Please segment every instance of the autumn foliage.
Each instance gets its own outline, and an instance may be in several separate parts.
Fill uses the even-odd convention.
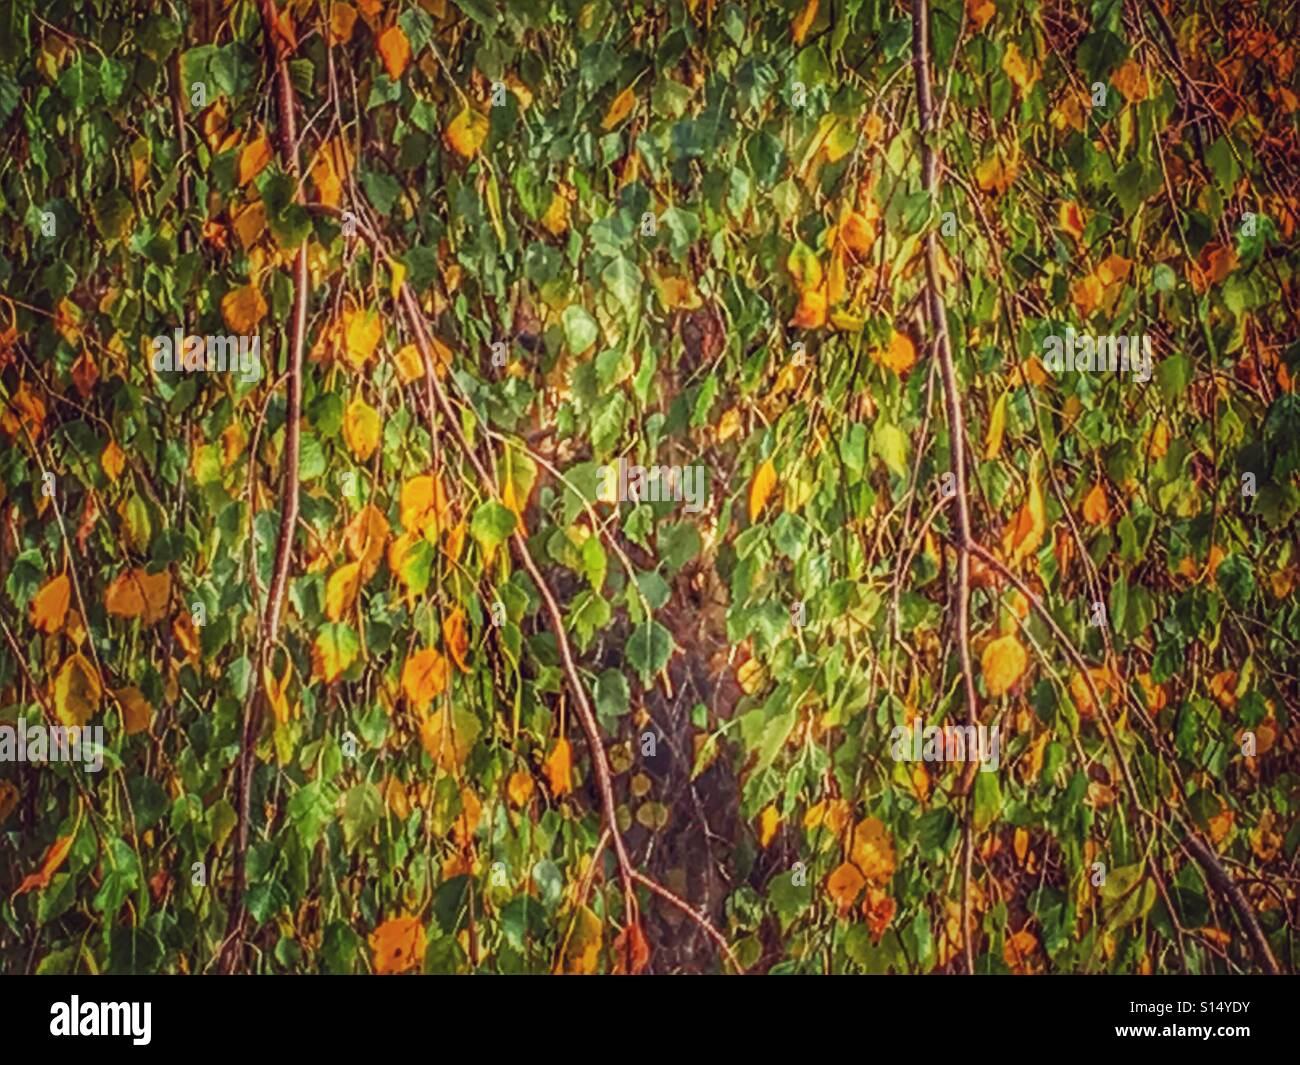
[[[0,27],[0,729],[102,726],[104,768],[0,760],[0,971],[995,973],[1295,971],[1300,606],[1296,71],[1295,15],[1282,3],[1015,4],[991,0],[613,4],[558,0],[190,0],[171,10],[111,0],[97,6],[7,4]],[[1043,343],[1066,332],[1151,338],[1152,376],[1050,369]],[[912,726],[999,730],[998,766],[898,757],[889,736]],[[155,337],[258,338],[256,374],[155,366]],[[600,472],[615,462],[703,471],[705,506],[619,495]]]

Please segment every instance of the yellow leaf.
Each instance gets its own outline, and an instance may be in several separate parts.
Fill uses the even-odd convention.
[[[404,916],[390,919],[379,926],[369,936],[374,973],[382,975],[401,973],[422,966],[426,948],[425,931],[417,916]]]
[[[1089,274],[1072,284],[1069,289],[1070,296],[1080,314],[1084,317],[1089,317],[1100,303],[1104,294],[1102,284],[1095,275]]]
[[[737,682],[745,694],[753,695],[766,686],[770,675],[758,658],[749,658],[738,667],[736,671]]]
[[[265,134],[260,134],[246,145],[241,151],[238,163],[238,183],[241,188],[252,182],[270,162],[272,158],[272,147]]]
[[[544,767],[550,788],[554,797],[558,798],[572,791],[572,781],[571,777],[572,763],[571,748],[568,739],[560,737],[545,762]]]
[[[358,460],[364,462],[370,458],[379,444],[381,431],[381,425],[379,413],[362,399],[357,397],[348,407],[343,422],[343,436],[348,446]]]
[[[444,771],[455,774],[463,768],[479,732],[477,720],[473,715],[464,711],[454,711],[449,707],[443,707],[427,716],[421,724],[421,741],[426,751],[437,766]]]
[[[342,327],[344,346],[344,356],[355,369],[360,370],[372,359],[382,337],[382,323],[377,312],[373,310],[355,309],[344,313]]]
[[[1002,69],[1017,87],[1022,97],[1027,94],[1037,80],[1039,75],[1037,64],[1031,64],[1022,56],[1015,42],[1009,43],[1003,57]]]
[[[344,532],[344,540],[350,555],[360,565],[363,581],[369,579],[378,568],[389,533],[389,525],[383,513],[374,504],[367,504],[348,524]]]
[[[847,280],[845,259],[843,248],[837,248],[833,253],[827,283],[827,301],[832,305],[842,302],[847,294]],[[787,364],[787,368],[793,370],[793,364]]]
[[[345,672],[356,658],[357,652],[355,644],[342,644],[327,626],[318,635],[313,644],[312,655],[313,675],[322,679],[327,683],[332,683]]]
[[[981,189],[999,196],[1003,195],[1015,179],[1018,169],[1018,163],[1014,160],[1005,160],[995,152],[977,166],[975,176]]]
[[[755,522],[775,489],[777,482],[776,470],[773,460],[769,458],[757,470],[750,488],[749,499],[749,517],[751,523]]]
[[[432,648],[426,648],[415,652],[408,657],[404,666],[402,676],[403,691],[416,709],[421,712],[427,710],[435,698],[446,689],[449,671],[446,660],[440,652]]]
[[[472,158],[480,149],[488,136],[490,125],[488,118],[467,106],[448,126],[444,133],[444,138],[450,147],[465,158]]]
[[[464,672],[470,672],[467,663],[468,640],[465,610],[457,606],[443,621],[443,635],[448,651],[459,668]]]
[[[792,21],[791,27],[792,41],[797,48],[802,46],[818,12],[819,0],[806,0],[805,6],[798,16]]]
[[[121,709],[126,736],[133,735],[147,730],[151,724],[154,711],[139,689],[133,686],[122,689],[114,694]]]
[[[570,203],[566,197],[554,192],[549,206],[541,219],[541,223],[546,230],[555,236],[561,236],[568,230]]]
[[[351,39],[357,15],[356,9],[342,0],[334,0],[330,13],[329,40],[330,45],[346,44]]]
[[[71,586],[69,578],[65,575],[61,574],[45,582],[33,598],[29,606],[32,623],[37,630],[49,634],[59,631],[63,626],[69,606]]]
[[[317,153],[310,170],[313,181],[317,188],[320,202],[329,206],[339,207],[343,198],[344,181],[352,166],[352,157],[346,140],[342,137],[335,137],[325,142]]]
[[[242,335],[252,335],[256,333],[258,326],[268,311],[268,307],[258,288],[253,283],[232,290],[223,297],[221,304],[223,318],[234,333]]]
[[[263,679],[268,701],[277,724],[282,725],[288,724],[292,714],[288,699],[288,691],[292,669],[292,662],[287,656],[281,676],[276,677],[268,660],[263,667]]]
[[[395,362],[398,375],[403,384],[408,384],[424,378],[424,366],[422,357],[416,345],[411,343],[405,345],[396,353]]]
[[[602,122],[602,129],[607,132],[611,131],[628,117],[632,112],[636,104],[636,99],[633,86],[629,85],[625,90],[618,94],[607,111]]]
[[[584,904],[574,916],[572,930],[564,946],[563,956],[556,965],[557,973],[567,975],[592,975],[598,971],[601,951],[603,926],[598,916]]]
[[[419,475],[407,480],[403,485],[400,496],[400,517],[404,531],[421,534],[435,541],[439,532],[446,524],[450,516],[450,507],[440,478],[429,475]]]
[[[827,290],[823,289],[810,289],[801,293],[796,312],[791,320],[791,324],[797,327],[805,329],[814,329],[821,328],[825,323],[827,315]]]
[[[1093,487],[1085,499],[1083,505],[1083,515],[1085,522],[1095,525],[1107,524],[1109,517],[1109,513],[1105,488],[1099,481]]]
[[[84,725],[97,710],[102,692],[102,686],[97,672],[92,664],[79,653],[74,653],[65,661],[54,682],[53,701],[56,715],[66,726]]]
[[[378,48],[385,67],[391,80],[396,81],[402,76],[411,58],[411,46],[401,26],[394,23],[378,37]]]
[[[361,567],[357,561],[341,565],[330,577],[326,589],[326,615],[330,621],[339,622],[351,609],[359,593],[361,585]]]
[[[854,830],[850,854],[851,860],[869,881],[880,883],[892,877],[895,867],[895,855],[892,838],[887,828],[879,818],[869,817],[858,823]]]
[[[780,824],[781,818],[774,804],[769,804],[762,812],[760,816],[760,845],[765,848],[769,845],[775,836]]]
[[[1009,392],[1004,391],[995,403],[991,414],[985,442],[985,460],[991,460],[997,458],[1002,448],[1005,429],[1006,404]]]
[[[1032,932],[1026,929],[1022,929],[1007,937],[1003,947],[1004,960],[1009,968],[1021,975],[1033,974],[1038,968],[1036,957],[1038,949],[1038,940]]]
[[[111,615],[128,618],[141,617],[145,624],[153,624],[166,614],[171,592],[171,580],[169,572],[165,570],[151,575],[140,567],[122,573],[111,583],[105,593],[105,607]]]
[[[989,695],[996,698],[1002,695],[1016,683],[1026,670],[1028,663],[1027,654],[1016,634],[1012,633],[989,642],[981,657],[981,668]]]
[[[823,280],[823,270],[816,253],[802,242],[797,242],[793,247],[787,259],[787,267],[798,290],[802,293],[821,288]]]
[[[101,464],[107,477],[115,484],[120,478],[125,468],[126,460],[126,455],[115,441],[110,440],[101,455]]]

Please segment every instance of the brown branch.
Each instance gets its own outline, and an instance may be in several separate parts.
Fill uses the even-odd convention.
[[[928,320],[943,386],[956,491],[957,541],[956,635],[965,691],[968,725],[977,725],[978,709],[970,647],[969,614],[970,592],[970,546],[973,540],[966,477],[965,422],[940,287],[936,228],[931,224],[925,236],[925,258]],[[932,209],[937,197],[937,161],[933,141],[935,134],[934,112],[929,69],[928,0],[913,0],[913,53],[921,137],[921,155],[923,186],[930,196]],[[969,928],[969,860],[963,887],[962,912],[963,941],[967,972],[974,973],[974,960]],[[971,762],[959,786],[958,794],[969,793],[978,764]],[[971,831],[968,815],[966,833]],[[970,840],[965,845],[969,857]]]
[[[294,266],[294,298],[288,359],[282,496],[283,502],[274,567],[259,640],[253,689],[245,705],[238,770],[238,799],[231,902],[226,935],[220,952],[219,971],[227,974],[237,968],[242,958],[246,910],[244,902],[246,863],[250,826],[252,778],[255,765],[255,750],[262,723],[261,691],[264,656],[278,637],[299,509],[299,470],[303,356],[305,345],[309,288],[306,240],[298,248]],[[288,55],[276,30],[274,0],[259,0],[266,42],[274,63],[279,123],[277,134],[279,155],[289,175],[297,177],[298,171],[295,94],[288,65]]]

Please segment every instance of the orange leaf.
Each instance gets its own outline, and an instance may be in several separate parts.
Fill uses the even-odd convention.
[[[532,776],[526,771],[517,769],[509,778],[507,784],[507,793],[512,803],[517,807],[522,807],[527,804],[532,795],[534,788]]]
[[[390,919],[374,930],[369,937],[374,971],[380,975],[400,973],[419,966],[423,963],[426,942],[424,929],[417,916],[404,916]]]
[[[39,590],[29,605],[29,609],[33,625],[40,631],[51,635],[62,628],[67,614],[70,598],[71,585],[68,577],[62,574],[47,581]]]
[[[75,840],[76,832],[75,827],[73,832],[67,836],[57,839],[48,849],[37,872],[27,876],[14,893],[14,898],[34,889],[43,889],[49,885],[50,880],[66,859]]]
[[[614,956],[613,973],[617,975],[637,975],[644,971],[649,964],[651,953],[649,945],[639,923],[633,923],[619,933],[614,942]]]
[[[560,738],[546,760],[544,766],[550,788],[554,796],[558,798],[572,791],[572,781],[571,777],[572,763],[571,747],[567,739]]]
[[[435,698],[447,688],[448,669],[446,660],[437,649],[427,648],[416,652],[407,658],[402,675],[402,689],[418,711],[427,710]]]
[[[614,99],[606,113],[602,122],[602,129],[607,132],[611,131],[630,115],[636,104],[636,99],[633,86],[629,85]]]
[[[971,20],[974,33],[980,33],[996,13],[996,6],[989,0],[966,0],[965,4],[967,17]]]
[[[411,47],[406,35],[399,25],[393,24],[378,37],[378,48],[388,74],[391,80],[398,81],[407,67],[411,58]]]
[[[792,21],[791,27],[792,41],[797,48],[802,46],[819,10],[819,0],[806,0],[805,6],[798,16]]]
[[[270,162],[273,154],[271,145],[265,134],[259,134],[256,138],[245,145],[240,154],[238,165],[238,183],[241,188],[252,182]]]
[[[906,333],[894,331],[891,336],[888,349],[874,349],[871,353],[872,360],[893,371],[900,376],[912,368],[916,361],[916,351],[914,343]]]
[[[1084,501],[1082,511],[1084,519],[1087,523],[1094,525],[1107,524],[1109,517],[1109,513],[1105,488],[1099,481],[1091,489]]]
[[[132,686],[116,692],[115,697],[121,709],[126,735],[133,735],[148,729],[152,721],[154,711],[139,689]]]
[[[817,329],[825,325],[827,314],[827,294],[825,288],[805,290],[800,296],[798,306],[790,324],[803,329]]]
[[[850,861],[845,861],[831,873],[827,883],[827,890],[837,906],[841,917],[846,916],[867,882],[859,869]]]
[[[449,652],[459,668],[464,672],[470,672],[466,660],[466,656],[468,649],[468,640],[466,626],[466,615],[462,608],[458,607],[443,620],[443,635]]]
[[[163,570],[156,574],[148,574],[143,568],[136,568],[120,574],[109,586],[105,594],[105,605],[108,612],[116,616],[129,618],[140,617],[146,625],[153,625],[166,614],[171,594],[171,578],[168,571]]]

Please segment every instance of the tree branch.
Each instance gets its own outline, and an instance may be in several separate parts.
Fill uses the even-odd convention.
[[[260,634],[252,694],[245,704],[238,769],[237,820],[233,870],[232,897],[226,934],[220,953],[219,972],[233,972],[242,959],[246,910],[244,902],[246,863],[250,826],[252,778],[255,766],[255,750],[262,723],[262,677],[266,654],[278,638],[299,510],[299,470],[303,356],[305,345],[309,283],[306,240],[300,245],[294,261],[294,299],[288,357],[285,436],[282,470],[282,508],[273,573]],[[287,172],[295,178],[298,173],[296,118],[296,98],[288,65],[287,54],[276,32],[274,0],[259,0],[266,43],[274,63],[279,124],[277,132],[278,150]]]

